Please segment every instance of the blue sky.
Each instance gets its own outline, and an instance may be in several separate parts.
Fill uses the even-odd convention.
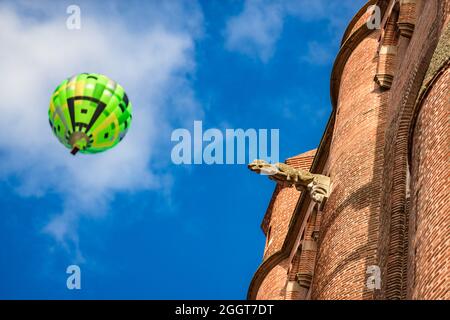
[[[330,112],[329,79],[332,66],[345,26],[365,1],[286,0],[282,1],[109,1],[101,4],[90,1],[2,1],[0,5],[0,68],[2,72],[0,83],[1,102],[0,137],[0,299],[76,299],[244,299],[253,273],[261,261],[265,239],[259,227],[274,188],[273,183],[248,171],[244,165],[174,165],[170,158],[172,130],[179,127],[191,129],[195,120],[202,120],[204,128],[280,129],[280,160],[315,148],[319,142]],[[48,127],[47,110],[51,92],[62,79],[80,72],[97,72],[106,74],[124,86],[134,106],[133,124],[127,136],[116,148],[100,155],[72,157],[55,139]],[[82,290],[66,289],[66,267],[78,263],[82,273]],[[81,30],[66,30],[67,6],[74,3],[81,7]]]

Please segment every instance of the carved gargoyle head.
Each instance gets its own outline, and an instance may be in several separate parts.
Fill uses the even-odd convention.
[[[258,160],[255,160],[249,164],[248,163],[248,167],[251,171],[264,175],[272,175],[277,174],[278,170],[274,165],[270,164],[266,161],[256,159]]]

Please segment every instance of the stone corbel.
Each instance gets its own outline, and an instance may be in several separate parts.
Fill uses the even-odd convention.
[[[393,45],[384,45],[380,47],[379,56],[379,60],[378,64],[377,73],[375,77],[375,81],[377,82],[379,86],[385,89],[389,89],[391,87],[394,77],[395,62],[397,53],[397,46]]]
[[[381,43],[378,53],[378,63],[375,78],[376,83],[383,89],[390,89],[392,85],[394,79],[397,56],[398,35],[399,35],[396,23],[398,19],[398,11],[393,11],[386,24],[384,30],[382,34]]]
[[[329,196],[331,179],[324,175],[310,173],[309,171],[294,168],[286,164],[282,163],[269,164],[269,163],[263,160],[255,160],[247,166],[250,170],[259,174],[266,175],[272,180],[284,186],[295,186],[297,190],[302,191],[307,190],[313,200],[321,205],[323,205],[326,200]]]
[[[312,274],[304,272],[302,273],[297,273],[296,278],[297,276],[297,281],[299,285],[299,286],[304,288],[309,289],[311,285],[313,277]]]
[[[400,0],[400,10],[399,17],[397,25],[400,30],[400,34],[405,37],[410,38],[412,35],[415,28],[416,12],[416,0]]]

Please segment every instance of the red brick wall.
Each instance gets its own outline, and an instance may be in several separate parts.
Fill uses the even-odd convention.
[[[286,259],[284,261],[273,268],[268,274],[263,281],[259,288],[257,296],[257,300],[284,300],[285,292],[285,288],[287,277],[287,268],[288,263]]]
[[[271,256],[272,254],[281,249],[283,243],[288,229],[289,222],[300,194],[294,187],[278,187],[274,194],[275,198],[273,201],[273,205],[271,213],[271,217],[268,229],[269,231],[267,235],[266,246],[264,254],[264,260]]]
[[[360,299],[366,297],[366,267],[375,263],[378,217],[380,203],[381,165],[383,160],[379,158],[383,147],[379,131],[383,126],[384,111],[381,105],[382,94],[374,81],[377,63],[376,55],[378,44],[379,31],[375,31],[360,43],[349,58],[343,71],[337,109],[337,115],[327,168],[333,183],[332,192],[324,208],[320,233],[318,257],[313,281],[312,299]]]
[[[411,167],[411,218],[412,222],[410,232],[412,240],[410,244],[411,266],[413,270],[408,293],[408,298],[417,299],[450,299],[450,190],[449,186],[450,140],[449,120],[450,112],[450,68],[447,69],[434,85],[424,102],[417,120],[414,132]]]

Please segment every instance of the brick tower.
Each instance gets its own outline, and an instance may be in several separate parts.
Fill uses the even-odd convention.
[[[300,192],[293,187],[277,184],[261,227],[267,238],[263,261],[253,277],[248,293],[248,299],[450,299],[450,240],[449,149],[450,141],[448,121],[450,105],[450,0],[371,0],[354,17],[346,30],[331,74],[331,92],[332,112],[320,144],[317,149],[286,160],[292,168],[308,170],[314,174],[331,177],[327,198],[318,202],[306,189]],[[368,28],[372,12],[367,8],[377,4],[382,16],[380,28]]]

